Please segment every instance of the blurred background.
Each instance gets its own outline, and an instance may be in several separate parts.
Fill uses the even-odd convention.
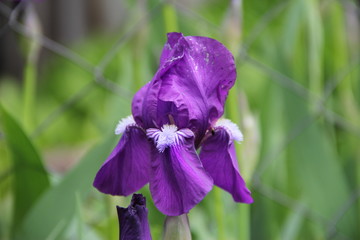
[[[187,35],[199,35],[214,38],[225,44],[234,53],[238,74],[236,85],[229,93],[225,115],[241,126],[246,141],[236,146],[241,172],[253,194],[255,202],[251,205],[235,204],[229,194],[215,187],[202,202],[189,213],[193,240],[284,239],[360,239],[360,211],[360,16],[359,0],[268,0],[264,1],[236,0],[187,0],[171,1],[149,0],[103,0],[32,0],[22,1],[0,0],[0,239],[118,239],[118,226],[115,205],[128,206],[130,198],[107,196],[95,190],[91,185],[95,174],[119,139],[113,132],[118,120],[130,114],[132,96],[142,85],[151,80],[156,70],[167,32],[180,31]],[[147,185],[140,192],[146,195],[153,239],[161,239],[164,216],[154,207]]]

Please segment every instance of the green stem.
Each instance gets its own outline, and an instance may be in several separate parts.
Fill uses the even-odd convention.
[[[84,231],[83,226],[84,218],[83,220],[82,205],[81,197],[79,192],[77,192],[75,193],[76,199],[76,206],[77,224],[77,239],[80,240],[84,239],[83,234]]]
[[[242,204],[240,204],[239,209],[239,223],[238,223],[240,231],[239,239],[245,240],[250,239],[251,234],[250,229],[250,221],[251,217],[250,212],[250,205]],[[241,122],[239,114],[239,108],[238,110],[239,102],[236,94],[240,92],[241,91],[237,91],[236,86],[235,84],[233,91],[230,91],[227,101],[226,110],[226,117],[232,119],[230,120],[238,124]],[[238,144],[235,145],[236,151],[237,159],[241,159],[241,152]],[[243,174],[244,178],[247,183],[250,179],[245,178],[245,175]],[[241,167],[240,163],[239,162],[240,168],[241,169],[248,169],[244,167]]]
[[[144,56],[143,54],[145,51],[146,44],[148,40],[148,33],[149,25],[148,21],[137,31],[138,32],[134,35],[132,47],[133,46],[133,81],[133,89],[131,89],[135,92],[139,90],[142,86],[143,85],[144,73],[143,71],[144,67],[144,59],[143,61]],[[139,16],[147,15],[146,14],[147,5],[146,7],[146,1],[138,1],[138,3],[137,7]]]
[[[112,201],[111,197],[107,196],[104,196],[105,205],[108,216],[111,216],[114,211],[116,211],[116,210]],[[110,220],[109,222],[109,219],[111,218],[108,218],[108,221],[106,226],[107,228],[107,239],[115,239],[115,236],[113,235],[112,226],[113,226]]]
[[[168,32],[178,32],[179,30],[177,18],[176,10],[172,4],[168,2],[166,2],[163,4],[163,8],[162,10],[164,21],[165,27],[165,31]]]
[[[230,50],[234,53],[238,52],[241,40],[242,18],[242,1],[238,0],[233,0],[228,11],[228,15],[226,25],[225,33]],[[238,95],[240,94],[240,90],[238,88],[238,82],[235,82],[235,86],[233,88],[229,93],[226,105],[226,117],[230,119],[237,124],[241,123]],[[240,231],[238,240],[239,239],[245,240],[250,239],[250,205],[241,204],[239,207],[239,223],[238,223]],[[241,159],[241,152],[239,148],[239,145],[235,145],[236,151],[237,159]],[[239,162],[240,169],[247,169],[249,168],[242,167]],[[245,179],[246,181],[250,179]]]
[[[221,196],[222,193],[220,189],[219,188],[215,188],[213,189],[215,196],[215,211],[216,223],[218,231],[218,235],[217,239],[220,240],[225,240],[226,238],[225,234],[224,215],[224,211],[223,202]]]
[[[164,225],[164,229],[163,240],[192,240],[188,217],[186,213],[182,215],[178,216],[166,216],[165,222]]]
[[[41,26],[38,17],[34,8],[32,5],[27,5],[25,13],[25,24],[30,33],[31,37],[30,41],[27,42],[28,50],[26,54],[27,59],[24,71],[24,80],[23,111],[23,121],[25,130],[31,130],[33,124],[35,113],[35,102],[37,69],[37,65],[40,48],[40,41],[39,37],[41,34]]]
[[[36,78],[37,74],[36,67],[36,62],[33,58],[29,56],[27,60],[24,72],[24,90],[23,107],[24,105],[23,112],[23,119],[24,127],[26,130],[30,130],[33,125],[34,117],[35,113],[34,112],[35,99],[36,89]]]
[[[246,240],[251,239],[250,226],[250,205],[245,204],[241,204],[240,206],[239,204],[239,224],[240,228],[239,239]]]

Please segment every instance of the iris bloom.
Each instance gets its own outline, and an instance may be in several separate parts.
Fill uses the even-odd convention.
[[[151,240],[151,237],[149,225],[147,217],[148,216],[148,212],[146,208],[146,199],[140,194],[134,194],[132,198],[131,203],[128,208],[124,208],[117,206],[117,208],[119,223],[120,232],[119,237],[120,240]]]
[[[236,71],[233,56],[220,42],[206,37],[190,36],[185,37],[180,33],[169,33],[167,42],[164,47],[160,61],[160,66],[153,79],[139,90],[134,97],[132,103],[132,115],[120,121],[114,133],[122,135],[120,141],[100,169],[95,178],[94,185],[99,191],[108,194],[126,196],[137,191],[146,184],[150,182],[150,190],[154,203],[159,210],[166,215],[175,216],[186,213],[202,200],[211,189],[214,184],[229,192],[236,202],[251,203],[252,199],[250,192],[246,187],[243,179],[240,174],[235,154],[234,141],[241,141],[243,137],[237,126],[229,120],[219,118],[223,115],[225,101],[229,90],[234,84],[236,77]],[[196,153],[199,148],[201,153]]]

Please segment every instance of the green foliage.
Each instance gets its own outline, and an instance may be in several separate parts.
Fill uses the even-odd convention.
[[[360,135],[360,80],[360,40],[354,29],[359,29],[360,22],[354,13],[360,9],[351,1],[302,0],[244,1],[165,1],[152,0],[148,1],[124,1],[126,16],[115,35],[105,33],[95,34],[70,47],[86,61],[102,72],[107,81],[99,80],[98,75],[72,59],[50,54],[39,71],[33,61],[25,66],[26,89],[9,77],[0,79],[0,101],[7,111],[1,109],[0,163],[0,239],[10,239],[9,227],[14,230],[16,239],[117,239],[118,229],[115,205],[127,206],[130,198],[105,196],[93,189],[92,182],[96,172],[111,150],[117,139],[109,136],[118,120],[130,114],[131,96],[154,75],[168,29],[178,30],[187,35],[201,35],[216,38],[232,50],[237,62],[238,79],[228,98],[225,114],[240,125],[246,141],[237,147],[240,167],[244,174],[256,202],[249,206],[235,204],[230,195],[219,189],[212,191],[189,215],[193,240],[210,239],[359,239],[360,205],[358,190],[360,186],[360,151],[358,146]],[[147,198],[151,231],[154,239],[161,239],[164,217],[154,206],[147,186],[140,190]],[[72,156],[70,149],[90,151],[73,167],[80,155]],[[61,151],[61,158],[56,160],[53,151]],[[110,87],[109,83],[119,87],[120,91]],[[66,166],[64,171],[58,164]]]
[[[63,178],[61,182],[47,191],[30,211],[18,232],[15,239],[47,239],[51,236],[52,239],[57,239],[61,236],[63,231],[67,227],[75,213],[78,205],[78,201],[89,194],[92,189],[93,176],[94,176],[101,163],[100,159],[105,159],[112,146],[115,138],[112,136],[101,144],[95,147],[81,160],[80,164],[65,176]]]
[[[7,112],[0,104],[0,113],[1,121],[6,141],[10,150],[12,159],[13,185],[14,204],[13,209],[13,229],[17,231],[25,216],[43,193],[46,190],[50,187],[50,185],[47,172],[44,167],[40,156],[35,148],[27,136],[19,125]]]

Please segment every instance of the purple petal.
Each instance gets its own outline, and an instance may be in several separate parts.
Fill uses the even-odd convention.
[[[187,213],[197,204],[199,203],[212,188],[213,182],[211,178],[204,169],[197,155],[193,144],[194,138],[187,138],[183,143],[166,148],[164,152],[160,153],[154,146],[153,150],[152,163],[152,170],[150,180],[150,189],[155,205],[164,215],[175,216]]]
[[[138,190],[146,184],[149,180],[150,156],[150,144],[147,139],[145,132],[140,128],[136,126],[128,126],[119,142],[113,151],[97,173],[93,185],[100,191],[107,194],[116,195],[121,195],[126,196]]]
[[[235,82],[236,74],[234,59],[231,53],[219,42],[213,39],[204,37],[194,37],[190,36],[179,39],[178,45],[182,46],[184,50],[184,57],[172,67],[162,76],[164,88],[163,94],[159,96],[163,101],[172,101],[175,93],[181,94],[189,110],[191,124],[197,129],[202,130],[204,134],[210,124],[217,119],[223,114],[223,108],[229,90]]]
[[[167,38],[168,38],[166,43],[164,46],[160,59],[160,68],[167,64],[169,64],[174,58],[178,58],[183,55],[183,51],[182,46],[178,45],[179,40],[185,37],[182,35],[184,34],[180,33],[172,32],[174,33],[169,33],[167,34]]]
[[[178,33],[170,36],[168,41],[163,50],[159,68],[152,81],[147,84],[142,88],[139,91],[135,96],[132,103],[132,112],[137,123],[146,129],[155,127],[160,128],[162,125],[170,123],[169,115],[173,116],[173,120],[175,120],[175,124],[180,128],[185,128],[188,123],[188,112],[186,106],[182,103],[182,99],[178,98],[178,100],[174,99],[171,101],[163,101],[158,97],[163,87],[162,82],[162,75],[165,73],[179,61],[184,57],[184,46],[177,43],[178,40],[183,38],[182,34]]]
[[[154,127],[161,127],[162,125],[171,123],[169,119],[169,114],[173,117],[176,125],[180,128],[189,128],[194,132],[196,137],[195,142],[198,145],[203,136],[212,123],[216,120],[223,114],[225,101],[229,90],[234,84],[236,77],[236,72],[234,60],[232,54],[219,42],[213,39],[202,37],[185,37],[178,33],[168,33],[168,41],[164,48],[162,55],[159,69],[143,95],[142,118],[145,128]]]
[[[132,102],[132,114],[136,123],[140,126],[144,128],[145,128],[142,116],[144,98],[148,90],[150,83],[148,83],[142,87],[134,96]]]
[[[119,221],[120,235],[120,240],[152,240],[150,230],[147,215],[148,217],[148,211],[146,207],[146,199],[140,194],[134,194],[132,198],[131,203],[128,208],[124,208],[117,206],[118,217]]]
[[[211,175],[214,180],[214,184],[222,188],[232,194],[233,197],[236,202],[249,203],[253,202],[250,191],[246,187],[245,182],[241,176],[239,171],[238,164],[235,151],[234,143],[232,141],[229,145],[230,137],[226,130],[221,127],[215,129],[214,134],[205,140],[201,147],[200,158],[206,171]]]

